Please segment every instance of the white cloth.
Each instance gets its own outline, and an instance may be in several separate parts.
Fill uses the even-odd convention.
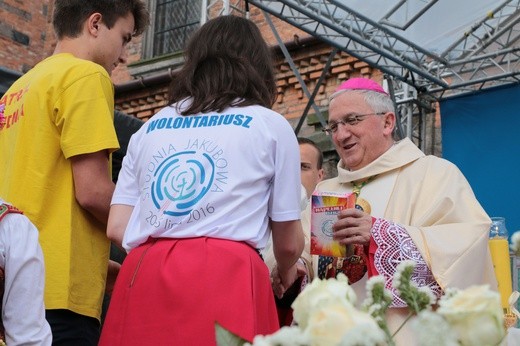
[[[520,346],[520,329],[518,328],[509,328],[507,334],[506,341],[506,345],[509,346]]]
[[[4,268],[5,276],[5,286],[2,304],[2,320],[4,325],[7,345],[13,345],[40,346],[51,345],[52,341],[51,330],[45,318],[45,310],[43,301],[44,281],[44,264],[43,255],[38,240],[38,231],[28,218],[20,214],[9,213],[0,222],[0,267]],[[5,203],[0,198],[0,204]]]
[[[150,237],[182,238],[203,236],[243,241],[256,248],[264,248],[269,237],[269,218],[275,221],[299,220],[300,216],[300,163],[299,150],[295,134],[286,119],[277,113],[260,106],[229,108],[219,114],[213,113],[194,116],[180,116],[173,106],[164,108],[148,121],[131,138],[111,203],[135,206],[122,242],[127,251],[144,242]]]

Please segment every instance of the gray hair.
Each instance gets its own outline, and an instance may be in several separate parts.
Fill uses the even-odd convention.
[[[333,93],[329,98],[329,104],[333,99],[342,94],[347,93],[356,93],[364,95],[364,100],[369,107],[376,113],[386,113],[390,112],[396,114],[394,103],[389,95],[379,92],[371,90],[359,89],[342,89]],[[392,134],[394,141],[400,140],[397,127],[397,121]]]
[[[358,93],[364,95],[364,99],[368,106],[372,108],[375,113],[384,113],[391,112],[395,114],[395,109],[394,104],[390,96],[376,91],[360,89],[342,89],[335,92],[331,95],[329,99],[329,103],[335,98],[340,95],[346,93]]]

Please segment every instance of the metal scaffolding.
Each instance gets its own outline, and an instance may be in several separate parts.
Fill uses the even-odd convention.
[[[520,36],[520,0],[504,0],[494,3],[495,7],[485,13],[441,51],[429,49],[405,37],[402,33],[422,17],[429,16],[431,11],[441,0],[399,0],[377,22],[348,5],[349,1],[333,0],[252,0],[246,1],[214,0],[222,3],[223,15],[235,10],[244,11],[244,5],[248,3],[280,19],[338,49],[382,71],[390,84],[398,110],[399,125],[402,134],[414,139],[419,146],[423,145],[425,138],[425,117],[435,111],[434,103],[442,98],[520,81],[520,48],[518,44]]]
[[[216,17],[216,16],[234,14],[241,15],[245,15],[245,11],[246,3],[244,0],[203,0],[202,9],[201,23],[205,23],[208,19]]]

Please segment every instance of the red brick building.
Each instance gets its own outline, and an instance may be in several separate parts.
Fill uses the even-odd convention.
[[[48,31],[50,18],[49,0],[7,0],[0,3],[0,16],[2,19],[0,23],[0,66],[18,72],[23,73],[33,66],[39,61],[49,52],[49,48],[48,44],[55,40],[52,31]]]
[[[314,90],[333,49],[315,38],[276,18],[271,19],[276,31],[272,30],[264,14],[251,5],[250,17],[260,28],[263,35],[274,50],[278,95],[274,110],[284,115],[295,129],[307,108],[309,113],[304,119],[298,135],[312,138],[318,142],[326,155],[326,168],[330,175],[335,169],[336,157],[329,139],[323,135],[316,109],[326,117],[328,97],[341,82],[350,77],[363,76],[381,82],[383,77],[380,72],[342,52],[336,54],[314,98],[314,106],[309,108],[308,97]],[[127,66],[119,66],[112,75],[116,91],[116,109],[146,121],[158,110],[166,105],[167,86],[171,81],[171,71],[182,65],[182,46],[189,33],[198,27],[203,19],[203,1],[191,0],[176,0],[165,3],[176,5],[174,10],[155,0],[148,0],[152,25],[142,36],[133,40],[129,47],[129,62]],[[0,3],[0,15],[2,19],[0,26],[0,79],[4,83],[25,72],[39,61],[52,53],[55,41],[51,23],[53,0],[5,0]],[[221,14],[224,1],[216,1],[206,14],[211,17]],[[236,15],[244,15],[244,1],[240,1],[229,11]],[[290,55],[291,63],[282,52],[281,46],[285,46]],[[300,82],[299,77],[305,83],[307,93]],[[166,36],[160,36],[162,32],[166,32]],[[291,67],[292,63],[297,73]]]

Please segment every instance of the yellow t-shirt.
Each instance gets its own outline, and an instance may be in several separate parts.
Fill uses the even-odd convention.
[[[6,126],[0,132],[0,170],[2,174],[0,181],[0,195],[21,209],[37,227],[40,232],[39,238],[44,255],[46,275],[45,296],[45,309],[67,309],[83,315],[99,318],[104,291],[109,253],[109,242],[105,234],[105,227],[79,205],[75,198],[72,168],[70,157],[107,149],[111,152],[119,147],[113,123],[114,111],[114,89],[108,73],[99,65],[64,53],[52,56],[41,62],[15,82],[2,98],[0,102],[5,103]]]

